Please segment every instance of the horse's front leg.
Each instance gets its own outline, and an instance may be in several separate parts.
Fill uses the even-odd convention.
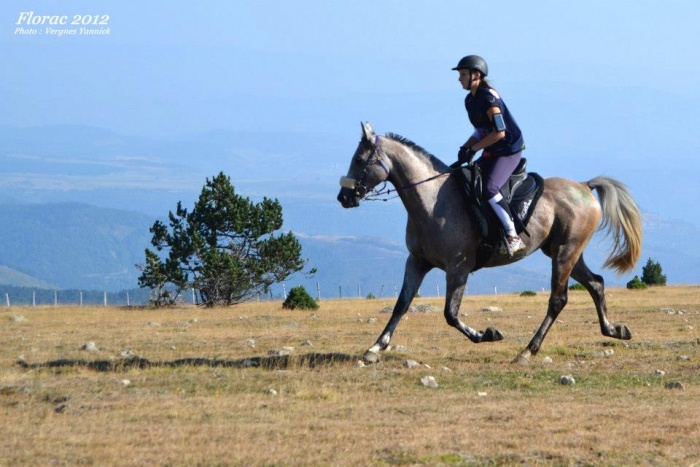
[[[456,328],[469,338],[474,343],[501,341],[504,337],[501,332],[492,327],[488,328],[482,332],[475,330],[464,324],[459,318],[459,311],[468,275],[468,274],[455,274],[447,273],[447,290],[444,314],[446,320],[449,325]]]
[[[425,276],[432,268],[426,261],[410,253],[405,268],[404,278],[400,294],[393,310],[390,320],[375,343],[364,353],[363,358],[364,362],[369,363],[376,363],[379,359],[379,352],[386,349],[390,342],[393,332],[401,319],[407,311],[421,284]]]

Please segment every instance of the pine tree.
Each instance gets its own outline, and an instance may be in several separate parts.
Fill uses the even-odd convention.
[[[666,275],[662,274],[662,268],[660,263],[652,261],[650,257],[644,267],[643,266],[642,272],[641,281],[648,285],[656,285],[665,286],[667,282]]]
[[[149,230],[153,235],[151,242],[157,252],[146,249],[146,261],[139,279],[139,286],[154,289],[158,295],[166,294],[165,304],[171,304],[184,289],[192,288],[197,291],[202,304],[209,306],[236,304],[268,291],[273,283],[280,282],[304,267],[299,242],[291,232],[274,234],[282,227],[282,207],[278,201],[265,198],[257,204],[237,194],[228,177],[222,172],[211,180],[207,179],[199,198],[190,212],[178,202],[176,211],[168,214],[168,225],[157,220]]]

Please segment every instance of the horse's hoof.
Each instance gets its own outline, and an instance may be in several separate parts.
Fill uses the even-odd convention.
[[[363,357],[363,361],[367,364],[371,364],[376,363],[379,361],[380,357],[378,353],[369,350],[364,353]]]
[[[529,358],[525,355],[520,354],[510,363],[521,365],[528,365],[531,363]]]
[[[499,331],[493,327],[489,327],[484,331],[480,342],[493,342],[503,340],[504,338],[503,334]]]
[[[625,340],[629,340],[632,338],[632,334],[630,329],[625,325],[616,325],[615,328],[617,336],[615,336],[619,339]]]

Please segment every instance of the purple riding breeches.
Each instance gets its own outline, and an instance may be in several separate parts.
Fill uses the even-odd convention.
[[[506,183],[520,161],[522,152],[519,152],[508,156],[488,157],[483,156],[477,161],[481,169],[483,181],[484,198],[488,200],[494,197]]]

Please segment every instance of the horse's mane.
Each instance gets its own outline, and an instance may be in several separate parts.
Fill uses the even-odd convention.
[[[415,152],[426,157],[432,162],[439,161],[442,163],[436,156],[429,152],[419,145],[409,139],[395,133],[390,132],[385,135],[388,138],[392,140],[402,144],[408,147]]]

